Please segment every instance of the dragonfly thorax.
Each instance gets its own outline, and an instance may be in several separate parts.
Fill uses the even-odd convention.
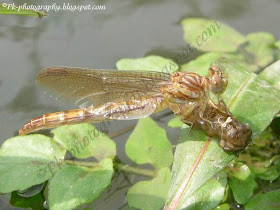
[[[170,83],[164,88],[162,90],[163,95],[170,100],[174,100],[174,102],[178,103],[178,99],[181,103],[185,103],[187,101],[195,101],[203,99],[208,96],[209,84],[209,80],[207,77],[203,77],[195,73],[180,72],[176,72],[178,73],[173,74],[170,79],[171,83]]]

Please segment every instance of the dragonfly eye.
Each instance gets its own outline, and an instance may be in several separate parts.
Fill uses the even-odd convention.
[[[213,93],[218,94],[222,94],[226,89],[228,82],[228,80],[226,76],[225,76],[220,68],[216,66],[211,66],[208,71],[209,78],[210,82],[210,88]]]

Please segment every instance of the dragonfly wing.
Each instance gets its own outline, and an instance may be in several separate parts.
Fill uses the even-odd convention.
[[[128,102],[126,101],[118,103],[116,103],[110,102],[105,104],[98,107],[94,107],[92,106],[85,108],[86,113],[90,113],[88,114],[91,115],[95,116],[94,120],[102,121],[107,120],[127,120],[143,118],[148,116],[155,112],[157,112],[167,108],[167,105],[163,97],[150,97],[152,98],[147,98],[141,101],[132,101]]]
[[[170,74],[159,72],[137,71],[109,70],[100,70],[66,67],[50,67],[42,70],[37,76],[36,83],[47,91],[59,98],[76,104],[82,108],[88,107],[89,105],[98,106],[110,102],[119,102],[131,99],[141,99],[141,97],[148,97],[154,95],[160,94],[160,89],[162,85],[169,82]]]

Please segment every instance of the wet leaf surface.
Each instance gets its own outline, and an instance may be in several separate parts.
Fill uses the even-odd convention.
[[[156,71],[166,73],[173,73],[178,70],[179,70],[179,67],[173,60],[165,58],[164,58],[160,56],[151,55],[153,56],[149,56],[142,58],[131,59],[129,58],[124,58],[119,60],[116,65],[119,70],[139,70]]]
[[[278,60],[266,68],[261,72],[259,76],[263,79],[267,81],[276,88],[280,90],[280,60]]]
[[[105,133],[108,132],[105,122],[102,127],[101,124],[99,129],[88,123],[82,123],[84,124],[71,125],[67,125],[56,128],[51,131],[54,135],[54,140],[56,141],[69,151],[75,157],[84,159],[90,157],[95,157],[98,161],[102,160],[106,158],[114,158],[116,154],[116,147],[115,142],[110,139]],[[102,129],[104,133],[102,133]]]
[[[167,200],[172,209],[175,205],[180,208],[182,204],[180,200],[184,201],[195,192],[208,180],[214,175],[225,167],[229,162],[235,158],[235,154],[225,152],[218,144],[218,138],[213,138],[209,144],[204,141],[208,138],[203,131],[194,130],[189,134],[186,129],[182,129],[182,134],[176,149],[172,171],[172,176],[171,185]],[[229,81],[227,89],[223,95],[224,100],[236,118],[243,123],[249,123],[252,129],[254,138],[264,130],[271,122],[274,116],[280,110],[280,99],[278,91],[276,90],[266,82],[261,80],[254,74],[248,72],[236,64],[224,58],[221,58],[214,63],[218,66],[228,75]]]
[[[207,19],[199,18],[186,18],[181,23],[183,27],[184,33],[184,40],[188,43],[190,43],[198,49],[207,52],[211,51],[218,52],[232,52],[236,50],[240,44],[245,41],[245,37],[234,29],[226,24],[219,21]]]
[[[246,42],[244,48],[241,47],[241,51],[245,57],[249,64],[250,62],[252,66],[253,65],[254,65],[260,68],[264,68],[274,60],[275,49],[273,46],[275,42],[275,39],[272,34],[271,34],[264,32],[258,32],[256,33],[251,33],[246,36]]]
[[[35,134],[33,135],[21,136],[17,136],[9,139],[5,141],[1,147],[0,152],[0,192],[5,193],[18,190],[24,190],[34,185],[42,183],[50,178],[60,169],[56,164],[65,156],[66,150],[61,148],[57,143],[50,138],[39,134]]]
[[[42,195],[42,194],[39,193],[31,197],[26,198],[22,197],[16,192],[12,192],[10,199],[10,204],[14,206],[14,207],[25,208],[29,208],[39,210],[44,210],[43,204],[45,200]]]
[[[223,172],[217,175],[216,175],[211,178],[206,182],[191,196],[184,200],[182,205],[181,208],[186,209],[196,209],[201,210],[199,209],[204,209],[206,210],[215,208],[221,201],[223,199],[227,183],[226,173]]]
[[[111,182],[113,171],[113,167],[112,160],[108,158],[100,162],[98,167],[64,166],[51,180],[49,186],[49,205],[50,209],[54,210],[67,209],[74,209],[83,204],[89,203],[99,197],[102,192]]]
[[[235,200],[240,204],[246,204],[254,194],[254,190],[259,186],[255,180],[255,176],[249,168],[249,167],[244,164],[240,164],[229,169],[231,169],[229,174],[230,174],[229,184],[233,193]]]
[[[272,191],[264,193],[259,193],[254,196],[246,206],[245,204],[245,210],[260,210],[265,209],[274,210],[278,210],[280,207],[280,199],[279,201],[280,195],[280,190],[274,190],[276,191]]]
[[[129,137],[126,144],[126,153],[130,159],[139,164],[150,163],[156,168],[160,168],[172,165],[173,157],[172,150],[172,146],[168,139],[166,135],[166,131],[157,125],[151,118],[147,117],[139,120],[137,125],[132,133]]]
[[[166,167],[159,170],[156,177],[154,179],[147,181],[141,181],[132,186],[129,190],[127,196],[127,200],[130,207],[134,207],[138,209],[159,209],[163,207],[164,205],[167,194],[170,184],[171,175],[170,170],[170,169]]]

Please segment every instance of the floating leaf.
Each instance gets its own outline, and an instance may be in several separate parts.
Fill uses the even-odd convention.
[[[267,81],[276,88],[279,89],[280,89],[280,60],[277,61],[266,68],[259,74],[260,78],[261,78]]]
[[[179,119],[181,118],[177,116],[175,117],[168,122],[168,126],[173,127],[177,127],[181,128],[183,124],[183,122]]]
[[[172,165],[173,156],[172,151],[172,146],[169,141],[166,135],[166,131],[158,126],[151,118],[147,117],[139,120],[137,125],[132,133],[129,137],[126,144],[126,153],[130,159],[139,164],[150,163],[155,167],[160,168]]]
[[[238,53],[227,53],[209,52],[211,53],[206,53],[198,57],[194,60],[182,65],[181,68],[182,71],[193,72],[197,73],[203,76],[207,75],[209,67],[220,57],[224,57],[237,63],[248,71],[253,72],[258,70],[258,67],[255,65],[250,63],[242,54]]]
[[[202,76],[204,76],[208,74],[208,70],[211,65],[220,57],[221,57],[221,53],[211,52],[210,53],[206,53],[198,57],[194,60],[182,65],[181,67],[181,71],[194,72],[199,74]]]
[[[179,67],[173,60],[165,58],[159,56],[151,55],[153,56],[149,56],[142,58],[138,58],[134,59],[124,58],[119,60],[116,65],[119,70],[139,70],[156,71],[166,73],[173,73],[179,69]]]
[[[245,51],[243,52],[245,56],[250,62],[250,63],[255,65],[261,68],[265,67],[269,64],[274,60],[275,49],[273,46],[275,42],[275,38],[271,34],[263,32],[257,32],[259,33],[254,33],[248,34],[246,38]]]
[[[182,24],[184,32],[184,39],[187,43],[191,43],[191,44],[199,49],[199,50],[209,52],[209,51],[224,52],[232,52],[236,50],[240,44],[244,42],[245,40],[244,36],[226,24],[216,20],[205,19],[201,18],[187,18],[182,21]]]
[[[242,164],[243,165],[237,165],[230,169],[232,169],[229,174],[230,174],[229,184],[232,190],[235,200],[240,204],[246,204],[254,194],[254,191],[258,186],[257,182],[255,181],[255,177],[253,173],[251,171],[246,165]]]
[[[26,197],[22,197],[16,192],[12,192],[11,195],[10,200],[10,204],[15,207],[24,208],[34,209],[39,210],[44,210],[43,204],[45,200],[42,195],[42,194],[39,193],[31,197],[25,198]]]
[[[225,204],[221,204],[214,209],[215,210],[230,210],[230,205],[227,203],[223,203]]]
[[[215,64],[221,68],[225,73],[228,77],[228,84],[227,88],[225,92],[222,96],[230,110],[239,121],[243,123],[249,123],[251,128],[253,132],[253,138],[260,134],[271,122],[275,115],[279,112],[280,108],[280,95],[279,91],[274,88],[265,81],[260,79],[256,74],[248,72],[241,67],[234,63],[224,58],[220,58]]]
[[[226,173],[222,173],[215,176],[211,178],[205,183],[192,195],[185,200],[184,199],[183,203],[180,208],[183,209],[204,209],[206,210],[215,208],[221,201],[223,199],[227,183]]]
[[[280,206],[280,199],[279,201],[280,195],[280,190],[274,190],[276,191],[272,191],[264,193],[259,193],[254,196],[246,206],[245,204],[245,210],[260,210],[264,209],[275,210],[279,210]]]
[[[98,198],[104,189],[110,184],[113,172],[113,167],[112,160],[108,158],[100,162],[98,167],[91,168],[87,167],[75,166],[66,166],[63,168],[51,179],[49,187],[49,205],[50,209],[54,210],[67,209],[74,209],[83,204],[89,203]]]
[[[280,49],[280,41],[276,41],[278,42],[275,42],[275,46],[279,49]]]
[[[212,139],[207,146],[207,149],[201,158],[197,166],[198,167],[193,168],[193,165],[205,145],[205,140],[208,138],[203,131],[199,130],[193,130],[189,134],[188,129],[184,128],[182,130],[181,137],[176,148],[172,170],[171,188],[169,189],[168,200],[176,202],[174,206],[170,207],[171,208],[176,206],[178,208],[190,208],[185,201],[196,193],[203,185],[208,180],[212,177],[219,171],[225,167],[235,156],[234,154],[229,154],[223,151],[223,150],[219,145],[216,138]],[[175,200],[178,192],[182,191],[183,193],[181,196],[180,200]],[[192,175],[190,171],[195,172]],[[214,202],[214,200],[210,202]]]
[[[266,162],[258,162],[254,164],[248,164],[248,165],[252,172],[256,175],[261,179],[265,180],[272,181],[276,180],[279,176],[278,170],[276,165],[267,166],[266,168],[265,163]]]
[[[2,3],[1,5],[0,3],[0,15],[14,15],[31,16],[38,17],[40,18],[44,16],[47,16],[47,13],[45,12],[39,11],[17,7],[13,4]]]
[[[127,204],[126,204],[120,208],[118,209],[123,210],[139,210],[136,208],[131,207]]]
[[[276,135],[280,136],[280,117],[278,116],[279,117],[275,117],[272,122],[270,126],[272,130],[272,132]]]
[[[186,129],[182,129],[182,134],[176,150],[173,164],[171,186],[169,192],[167,201],[170,208],[180,207],[179,202],[185,200],[197,190],[210,178],[225,167],[236,155],[229,153],[222,150],[222,148],[218,145],[217,138],[214,138],[210,141],[204,142],[208,138],[203,131],[194,130],[188,135]],[[223,95],[225,101],[236,118],[242,123],[249,123],[253,132],[253,137],[255,137],[265,129],[270,124],[275,114],[280,110],[279,97],[279,93],[271,86],[264,81],[260,80],[254,73],[250,73],[234,63],[224,58],[221,58],[214,63],[223,70],[229,79],[229,83],[227,89]]]
[[[166,167],[159,170],[156,177],[153,179],[149,181],[141,181],[132,186],[129,190],[127,196],[127,200],[130,207],[134,207],[138,209],[159,209],[163,207],[164,205],[168,190],[169,189],[171,176],[169,168]]]
[[[116,147],[115,142],[110,139],[105,133],[108,132],[108,128],[106,126],[106,121],[105,123],[101,123],[100,127],[100,131],[95,127],[92,124],[86,123],[74,125],[66,125],[55,129],[50,132],[54,134],[54,140],[65,147],[69,151],[70,151],[73,156],[77,158],[83,158],[94,157],[99,161],[109,157],[113,159],[116,154]]]
[[[254,138],[254,144],[258,149],[259,150],[261,148],[265,148],[269,147],[270,143],[273,141],[274,137],[271,131],[268,130],[270,129],[268,129],[264,130],[255,140]],[[267,156],[265,157],[269,157],[271,156]]]
[[[18,136],[9,139],[4,142],[0,150],[0,192],[5,193],[18,190],[24,190],[34,185],[42,183],[52,177],[56,171],[60,169],[60,163],[64,156],[66,151],[50,138],[42,135],[34,134],[36,135]]]

